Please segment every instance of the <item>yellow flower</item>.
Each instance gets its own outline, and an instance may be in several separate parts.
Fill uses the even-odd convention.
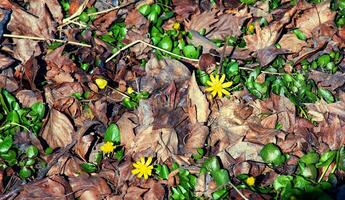
[[[107,80],[101,78],[97,78],[95,81],[96,85],[101,89],[104,89],[107,85],[108,84]]]
[[[153,165],[150,165],[152,161],[152,157],[148,157],[146,163],[144,157],[141,157],[140,160],[135,163],[133,163],[133,167],[136,168],[132,170],[131,173],[135,175],[137,174],[137,177],[140,178],[143,176],[144,176],[144,179],[148,179],[148,176],[151,176],[153,167]]]
[[[127,93],[130,94],[132,94],[134,91],[132,87],[128,87],[127,89]]]
[[[254,186],[256,178],[255,180],[255,177],[251,177],[253,176],[249,177],[244,181],[248,184],[246,185],[253,186]]]
[[[173,30],[174,28],[177,32],[180,28],[180,23],[179,22],[175,22],[173,25]]]
[[[253,34],[255,30],[255,27],[253,23],[251,23],[248,27],[248,32],[251,34]]]
[[[114,146],[112,142],[108,142],[104,143],[101,147],[100,145],[100,150],[105,153],[109,153],[113,152],[116,147],[117,146]]]
[[[218,73],[215,78],[212,73],[210,76],[210,80],[212,81],[207,81],[207,85],[211,86],[207,88],[206,89],[207,92],[211,92],[211,94],[214,98],[218,93],[218,95],[220,98],[224,95],[229,95],[230,93],[224,88],[229,88],[234,83],[230,82],[232,81],[223,83],[225,79],[225,75],[224,73],[220,79]]]

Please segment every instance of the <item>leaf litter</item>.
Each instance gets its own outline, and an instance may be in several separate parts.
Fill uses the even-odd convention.
[[[302,198],[313,193],[327,199],[341,199],[343,194],[345,153],[344,70],[345,11],[344,1],[263,1],[229,0],[224,1],[162,0],[153,1],[53,0],[12,1],[4,0],[0,2],[0,182],[0,199],[175,199],[279,199]],[[231,93],[222,98],[214,97],[206,90],[211,84],[220,91]],[[148,175],[148,179],[132,173],[135,168]],[[231,88],[223,87],[224,82],[231,82]],[[224,80],[218,81],[224,75]]]

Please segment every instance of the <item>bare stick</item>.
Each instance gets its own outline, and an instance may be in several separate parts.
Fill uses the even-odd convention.
[[[87,47],[91,48],[91,45],[87,44],[80,43],[71,41],[67,41],[58,39],[48,39],[41,37],[30,36],[20,35],[4,34],[3,35],[4,37],[11,38],[22,39],[26,39],[42,41],[49,41],[65,43],[73,45]]]

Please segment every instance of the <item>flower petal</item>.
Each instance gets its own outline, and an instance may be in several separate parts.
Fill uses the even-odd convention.
[[[215,90],[210,94],[214,97],[215,97],[217,93],[217,90]]]
[[[210,92],[214,90],[214,88],[213,87],[209,87],[205,89],[207,92]]]
[[[133,167],[138,168],[140,168],[140,165],[137,163],[133,163],[133,165],[132,163]]]
[[[139,178],[141,178],[143,175],[143,173],[141,172],[136,176]]]
[[[222,98],[223,95],[222,90],[218,90],[218,97],[221,98]]]
[[[148,179],[148,175],[146,174],[144,174],[144,179],[147,180]]]
[[[143,157],[140,158],[141,163],[145,165],[145,158]]]
[[[216,81],[215,76],[214,78],[213,74],[210,74],[210,79],[212,83],[215,83]]]
[[[134,169],[130,171],[132,172],[131,173],[134,175],[139,173],[139,170],[138,169]]]
[[[224,89],[222,89],[222,93],[226,96],[230,95],[230,92]]]
[[[219,74],[216,74],[215,81],[213,82],[218,83],[219,83]]]
[[[206,82],[208,86],[213,86],[215,84],[213,82],[209,81]]]
[[[223,88],[227,88],[232,86],[233,82],[230,81],[230,82],[223,83],[222,86]]]
[[[150,155],[147,159],[146,164],[146,166],[149,166],[150,165],[152,161],[152,157]]]
[[[224,73],[221,77],[220,81],[218,82],[223,83],[226,77]]]

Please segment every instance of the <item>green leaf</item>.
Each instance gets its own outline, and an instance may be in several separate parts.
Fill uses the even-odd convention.
[[[84,163],[80,164],[81,169],[86,172],[88,173],[92,173],[97,171],[97,165],[96,165],[92,163]]]
[[[159,177],[165,180],[169,179],[168,178],[168,176],[170,172],[169,173],[169,168],[164,164],[160,165],[158,165],[156,169],[156,173],[160,176]]]
[[[104,141],[107,142],[113,142],[119,144],[121,141],[120,137],[121,137],[120,133],[120,129],[119,128],[116,124],[112,123],[108,126],[108,127],[104,135]]]
[[[223,186],[229,183],[230,181],[230,179],[228,171],[225,169],[220,169],[213,171],[211,174],[212,177],[215,181],[218,187]]]
[[[299,29],[295,29],[294,31],[293,29],[293,32],[299,40],[301,40],[305,41],[307,38],[305,34],[300,30]]]
[[[30,168],[26,167],[24,167],[20,169],[19,176],[23,179],[29,178],[32,174],[32,170],[31,172]]]
[[[311,152],[309,152],[299,159],[299,162],[302,162],[308,165],[309,164],[316,164],[319,160],[319,154],[313,151]]]
[[[147,16],[151,11],[150,5],[149,4],[145,4],[141,6],[140,6],[138,10],[142,15]]]
[[[26,153],[29,158],[33,158],[37,157],[37,156],[39,152],[38,148],[32,145],[31,145],[26,149]]]
[[[31,110],[36,113],[39,117],[39,119],[43,119],[43,118],[45,114],[45,105],[41,102],[37,102],[35,103],[31,106]]]
[[[223,199],[226,195],[227,197],[228,192],[226,188],[222,188],[224,189],[221,189],[217,191],[212,193],[212,197],[214,200]]]
[[[205,167],[207,171],[212,173],[212,172],[220,169],[220,164],[217,158],[218,157],[213,156],[215,157],[212,157],[204,161],[206,162],[203,163],[203,167]]]
[[[279,147],[276,145],[272,143],[268,144],[266,144],[260,152],[260,155],[262,159],[263,159],[265,163],[269,164],[273,164],[274,166],[278,166],[284,163],[285,161],[285,157],[282,153]]]
[[[300,164],[299,167],[299,174],[306,178],[313,180],[315,180],[317,176],[317,170],[315,166],[311,164],[309,165]]]
[[[329,90],[321,88],[318,88],[318,93],[327,103],[331,103],[335,102],[335,99],[333,95]]]
[[[6,136],[4,140],[0,143],[0,153],[4,153],[8,152],[8,151],[11,147],[13,143],[12,137],[10,136]]]
[[[345,171],[345,149],[343,146],[339,151],[338,165],[338,169],[344,171]]]
[[[336,156],[336,151],[329,151],[325,152],[325,153],[321,155],[321,157],[319,161],[316,165],[317,168],[324,167],[326,167],[331,164],[334,160]]]
[[[312,183],[304,178],[304,177],[297,175],[294,179],[294,187],[304,190],[305,190],[306,187],[312,184]]]
[[[329,54],[325,54],[321,56],[320,56],[317,61],[318,66],[322,68],[326,66],[331,60],[331,58]]]
[[[291,186],[292,184],[293,177],[288,175],[279,175],[275,180],[273,184],[274,189],[277,191],[282,190],[280,189],[285,188]]]
[[[15,123],[19,123],[19,116],[17,112],[16,111],[12,111],[10,112],[9,112],[6,118],[6,121]]]

